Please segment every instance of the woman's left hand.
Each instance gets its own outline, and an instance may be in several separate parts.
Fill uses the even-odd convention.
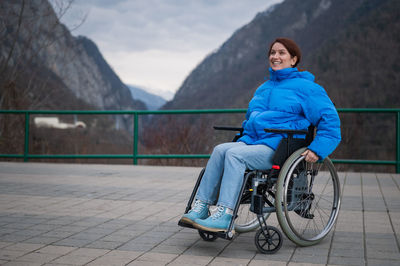
[[[308,162],[313,163],[317,162],[319,158],[314,152],[310,150],[307,150],[300,155],[305,156],[305,160]]]

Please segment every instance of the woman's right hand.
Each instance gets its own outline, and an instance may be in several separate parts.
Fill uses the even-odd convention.
[[[313,163],[317,162],[319,158],[314,152],[310,150],[307,150],[300,155],[305,156],[305,160],[308,162]]]

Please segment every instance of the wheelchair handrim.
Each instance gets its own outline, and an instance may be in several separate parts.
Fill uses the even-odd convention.
[[[328,157],[321,165],[327,164],[331,177],[334,190],[333,193],[334,195],[332,203],[332,207],[330,216],[326,224],[321,232],[313,237],[307,238],[297,230],[291,221],[289,211],[287,207],[288,206],[287,197],[288,199],[287,189],[283,189],[283,209],[285,214],[286,220],[287,225],[290,227],[291,231],[295,234],[297,238],[304,241],[311,242],[319,241],[325,237],[330,231],[334,225],[339,212],[340,202],[340,188],[337,175]],[[294,171],[299,164],[304,160],[304,156],[301,156],[293,162],[292,166],[290,167],[285,179],[285,184],[284,188],[288,188],[292,176]]]

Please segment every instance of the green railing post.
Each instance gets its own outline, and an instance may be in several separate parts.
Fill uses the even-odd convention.
[[[138,126],[138,112],[135,112],[134,115],[134,126],[133,135],[134,133],[133,140],[133,164],[136,165],[137,165],[138,145],[138,131],[139,133]]]
[[[26,162],[28,161],[29,149],[29,123],[30,117],[29,112],[25,112],[25,132],[24,149],[24,154],[23,159],[24,157],[24,162]]]
[[[400,173],[400,111],[397,112],[396,127],[396,173]]]

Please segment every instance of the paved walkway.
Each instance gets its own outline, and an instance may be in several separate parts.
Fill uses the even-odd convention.
[[[340,173],[343,190],[343,202],[336,229],[319,245],[306,248],[297,247],[286,238],[278,254],[266,255],[258,253],[254,243],[254,232],[242,234],[232,241],[219,239],[214,242],[204,242],[195,231],[177,226],[177,222],[182,214],[200,168],[105,165],[48,164],[38,163],[10,163],[0,162],[0,265],[108,265],[251,265],[400,265],[399,241],[400,237],[400,175],[393,174],[353,173]],[[275,223],[274,218],[270,218],[270,223]]]

